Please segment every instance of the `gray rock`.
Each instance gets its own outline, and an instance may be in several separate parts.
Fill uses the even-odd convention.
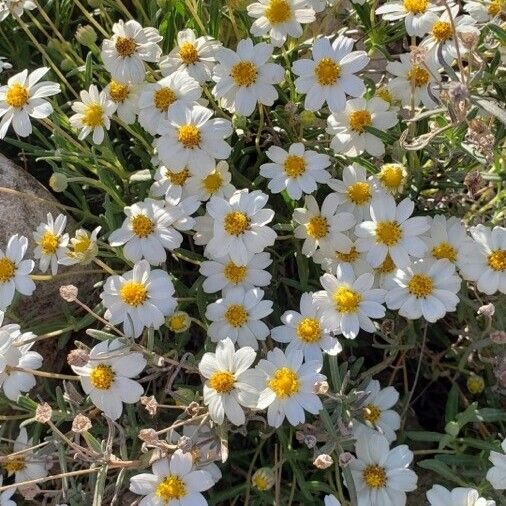
[[[33,232],[41,222],[45,222],[47,213],[51,212],[54,218],[63,211],[55,205],[56,200],[49,191],[24,169],[0,154],[0,248],[4,250],[10,236],[17,233],[28,238],[29,245],[25,258],[33,258],[33,251],[36,246],[33,237]],[[88,270],[94,267],[85,267],[78,265],[70,267],[60,267],[59,272],[70,274],[53,281],[36,281],[37,288],[31,297],[21,296],[19,301],[12,309],[11,321],[19,319],[19,323],[29,324],[30,327],[62,317],[64,308],[67,304],[59,297],[59,287],[63,284],[74,284],[79,288],[80,298],[90,294],[93,285],[100,277],[93,278],[88,275],[78,275],[79,271]],[[76,222],[68,215],[67,229],[69,233],[75,230]],[[36,260],[35,274],[40,274]]]

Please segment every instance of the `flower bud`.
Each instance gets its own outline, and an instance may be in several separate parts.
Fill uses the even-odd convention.
[[[314,112],[306,110],[303,110],[299,116],[300,122],[303,128],[307,128],[315,125],[316,121],[316,116]]]
[[[92,47],[95,43],[97,39],[97,34],[91,25],[87,25],[83,26],[78,26],[76,33],[76,38],[79,43],[84,46],[88,47]]]
[[[353,458],[353,455],[349,452],[344,452],[339,455],[339,466],[344,468],[345,467],[350,463]]]
[[[275,482],[275,478],[274,471],[270,468],[264,467],[257,470],[253,475],[251,479],[252,485],[255,488],[261,491],[265,491],[271,489]]]
[[[327,469],[329,467],[333,464],[333,460],[331,456],[327,454],[321,454],[313,461],[313,465],[317,468],[323,470],[323,469]]]
[[[66,175],[62,173],[55,172],[51,176],[49,180],[49,185],[52,190],[58,193],[63,192],[67,189],[68,185],[68,179]]]
[[[74,70],[76,66],[75,62],[70,58],[66,57],[60,62],[60,66],[63,71],[70,71]]]
[[[478,314],[482,314],[484,316],[488,318],[491,318],[495,313],[495,308],[494,304],[490,303],[480,307],[478,310]]]
[[[475,374],[471,374],[468,378],[466,383],[468,391],[472,394],[477,394],[482,393],[485,387],[485,383],[484,378],[480,376]]]
[[[181,311],[177,311],[172,315],[166,318],[166,325],[169,329],[171,331],[175,333],[182,333],[188,330],[191,324],[191,320],[187,312]]]
[[[460,426],[456,421],[452,421],[448,423],[447,423],[445,427],[445,432],[450,435],[454,437],[455,437],[459,434],[460,430]]]

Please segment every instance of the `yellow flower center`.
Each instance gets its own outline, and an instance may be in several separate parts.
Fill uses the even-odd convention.
[[[115,373],[112,369],[110,365],[104,364],[100,364],[93,368],[89,376],[91,384],[96,388],[100,390],[106,390],[110,389],[115,377]]]
[[[231,235],[238,236],[244,233],[249,228],[250,224],[250,220],[248,216],[244,213],[239,211],[234,211],[227,214],[224,219],[224,228],[227,233]]]
[[[420,14],[425,12],[428,6],[428,0],[404,0],[404,7],[407,12],[414,14]]]
[[[48,255],[54,254],[58,248],[59,244],[59,236],[53,232],[48,230],[44,232],[39,244],[42,250],[43,254]]]
[[[295,371],[287,367],[282,367],[284,368],[277,369],[272,377],[268,382],[269,388],[275,392],[276,396],[283,399],[294,395],[298,393],[300,388],[300,381]]]
[[[375,94],[386,102],[391,105],[395,102],[395,99],[391,92],[385,87],[381,87],[377,89]]]
[[[3,464],[4,469],[6,470],[8,474],[10,474],[18,472],[24,469],[26,466],[25,458],[22,456],[18,456],[6,460]]]
[[[191,42],[184,42],[179,48],[179,55],[182,61],[187,65],[193,64],[199,60],[199,56],[198,51],[195,45]]]
[[[429,81],[430,76],[428,71],[421,66],[415,65],[409,70],[407,74],[407,78],[413,86],[418,87],[422,87],[426,86]]]
[[[185,331],[189,326],[189,318],[187,314],[183,312],[178,312],[170,317],[168,320],[168,327],[172,332],[179,333]]]
[[[137,46],[137,44],[134,39],[127,37],[123,37],[121,36],[117,38],[115,45],[116,50],[121,57],[128,57],[135,53]]]
[[[283,23],[287,21],[291,18],[292,13],[291,8],[287,0],[271,0],[264,13],[265,16],[271,24],[278,24]]]
[[[306,230],[308,235],[312,238],[316,240],[321,239],[328,235],[329,228],[328,223],[326,218],[320,215],[314,217],[310,219],[309,223],[306,224]]]
[[[347,187],[347,195],[350,201],[357,205],[363,205],[371,199],[371,194],[370,185],[366,182],[357,182]]]
[[[186,487],[184,483],[179,476],[175,475],[168,475],[158,485],[155,492],[156,496],[160,497],[163,501],[168,502],[174,500],[179,500],[187,495]]]
[[[185,148],[193,149],[199,146],[201,141],[201,134],[199,128],[194,125],[190,124],[186,124],[179,127],[178,132],[178,141],[183,144]]]
[[[315,75],[318,82],[321,86],[330,86],[335,84],[341,75],[341,68],[339,64],[335,62],[332,58],[324,57],[318,63],[315,67],[314,70]]]
[[[432,293],[433,289],[433,283],[432,279],[428,276],[424,274],[415,274],[408,283],[407,287],[409,292],[413,295],[418,298],[424,298],[428,296]]]
[[[148,291],[144,284],[136,281],[130,280],[132,281],[126,281],[122,286],[120,290],[120,296],[123,301],[127,304],[131,306],[136,307],[142,304],[147,300],[148,296]]]
[[[499,2],[495,1],[494,1],[490,3],[487,10],[488,14],[492,16],[496,16],[501,10],[501,6]]]
[[[103,107],[98,103],[93,103],[88,105],[87,105],[82,118],[82,122],[85,126],[93,128],[103,125],[103,121],[104,111]]]
[[[488,266],[493,270],[498,272],[502,272],[506,270],[506,250],[502,249],[492,251],[488,256],[487,259]]]
[[[374,425],[377,423],[381,415],[381,411],[380,410],[376,405],[372,404],[367,404],[363,409],[363,418],[367,421]]]
[[[171,88],[167,87],[163,87],[155,91],[154,96],[154,103],[156,108],[162,112],[167,111],[170,105],[176,101],[177,97],[175,93]]]
[[[230,282],[234,284],[238,284],[242,282],[246,278],[247,272],[247,267],[242,265],[237,265],[231,261],[226,264],[224,271],[224,275],[226,279]]]
[[[110,82],[109,89],[109,94],[112,100],[116,103],[121,103],[125,101],[128,97],[130,92],[130,88],[128,84],[123,84],[114,80]]]
[[[402,236],[402,231],[400,227],[397,222],[384,221],[377,223],[375,233],[377,242],[378,242],[390,247],[395,245],[401,240]]]
[[[433,256],[437,259],[446,259],[452,262],[455,262],[457,258],[457,250],[447,242],[443,242],[433,247],[431,252]]]
[[[284,171],[287,176],[293,178],[297,178],[304,174],[306,170],[306,163],[303,157],[295,155],[288,155],[284,163],[283,168]]]
[[[334,293],[333,298],[336,309],[339,313],[352,313],[357,312],[359,305],[362,301],[362,297],[360,294],[349,288],[344,286],[340,286]]]
[[[441,21],[436,21],[432,27],[432,34],[435,39],[439,42],[445,42],[453,38],[453,32],[451,24],[449,22]]]
[[[135,235],[136,235],[140,238],[145,238],[149,236],[154,230],[154,222],[150,218],[142,214],[138,214],[140,215],[135,216],[131,219],[131,223],[132,229]]]
[[[249,61],[241,61],[233,66],[230,72],[230,75],[234,81],[237,86],[243,87],[247,87],[255,83],[257,79],[258,73],[257,67],[253,62]]]
[[[319,341],[321,337],[321,328],[319,322],[314,318],[304,318],[298,323],[296,331],[297,335],[302,342],[309,343],[314,343]]]
[[[393,272],[395,269],[395,265],[390,255],[388,253],[383,262],[377,269],[377,271],[381,274],[387,274]]]
[[[398,164],[385,164],[378,175],[379,180],[383,186],[392,191],[397,190],[402,184],[404,180],[404,174],[403,167]]]
[[[190,171],[186,168],[184,168],[184,169],[178,172],[173,172],[167,169],[165,173],[165,177],[170,180],[171,183],[177,186],[183,186],[187,180],[190,176]]]
[[[75,253],[85,253],[90,248],[91,244],[91,238],[85,233],[79,233],[81,234],[75,236],[77,237],[73,241],[73,249]]]
[[[270,488],[270,484],[268,479],[261,475],[256,475],[258,476],[253,476],[252,481],[253,486],[259,490],[261,491],[265,491],[269,489]]]
[[[346,263],[351,263],[355,262],[358,258],[360,254],[354,246],[353,246],[350,251],[349,253],[344,253],[336,251],[336,258],[340,261]]]
[[[19,108],[23,107],[28,101],[29,97],[29,93],[28,89],[24,86],[18,83],[14,83],[14,84],[8,87],[5,98],[6,102],[10,107]]]
[[[237,328],[241,327],[247,322],[248,318],[248,313],[242,304],[232,304],[228,306],[228,307],[224,315],[225,319],[231,327]]]
[[[386,486],[387,478],[384,468],[378,465],[369,465],[363,470],[362,475],[364,481],[367,487],[375,489],[382,488]]]
[[[350,113],[348,117],[349,122],[351,130],[355,132],[360,134],[364,132],[366,128],[372,125],[372,118],[370,112],[366,110],[358,110]]]
[[[215,390],[219,393],[229,393],[233,388],[236,380],[234,375],[228,371],[219,371],[214,373],[213,373],[209,381],[211,388]]]
[[[204,188],[209,194],[213,194],[218,191],[222,187],[223,179],[219,171],[215,169],[215,170],[208,175],[202,180],[202,184]]]
[[[8,257],[0,258],[0,283],[4,283],[11,280],[15,274],[15,265]]]

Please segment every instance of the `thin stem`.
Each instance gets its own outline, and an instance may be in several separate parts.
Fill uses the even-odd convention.
[[[52,379],[58,379],[75,381],[79,381],[79,377],[77,376],[61,374],[42,371],[38,371],[38,370],[21,367],[15,366],[7,366],[9,370],[19,371],[28,373],[37,376]]]
[[[82,12],[89,22],[94,25],[94,26],[104,37],[109,38],[109,35],[99,23],[89,14],[87,10],[82,4],[79,0],[74,0],[74,2]]]

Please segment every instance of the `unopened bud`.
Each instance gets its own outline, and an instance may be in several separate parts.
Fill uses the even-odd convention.
[[[480,37],[480,30],[473,26],[469,25],[460,27],[458,31],[458,35],[464,47],[469,50],[473,49],[478,44]]]
[[[469,97],[469,90],[465,85],[460,82],[450,82],[448,89],[448,95],[450,99],[454,102],[461,102],[465,100]]]
[[[468,391],[472,394],[477,394],[482,393],[485,387],[485,383],[484,378],[480,376],[475,374],[472,374],[468,377],[467,382],[467,387]]]
[[[339,456],[339,466],[344,468],[345,467],[352,461],[353,457],[353,455],[349,452],[342,452]]]
[[[76,433],[83,433],[89,431],[92,427],[92,425],[90,419],[84,415],[80,414],[77,414],[72,423],[72,431]]]
[[[321,469],[326,469],[332,465],[334,461],[333,460],[331,456],[327,454],[320,454],[313,462],[313,464],[316,468]]]
[[[275,478],[274,471],[268,467],[264,467],[257,470],[253,475],[251,479],[252,486],[257,489],[261,491],[265,491],[271,489],[275,482]]]
[[[455,421],[451,421],[446,424],[445,428],[445,432],[450,435],[454,437],[455,437],[459,434],[460,430],[460,425]]]
[[[72,366],[81,367],[85,366],[88,362],[89,356],[88,352],[82,349],[74,349],[69,352],[67,356],[67,361],[68,365]]]
[[[69,303],[73,302],[77,299],[78,295],[78,289],[76,286],[72,285],[64,285],[59,287],[59,293],[62,299]]]
[[[44,404],[38,404],[35,413],[35,420],[40,423],[44,424],[49,422],[51,419],[52,414],[52,410],[51,406],[47,403],[42,403]]]
[[[74,70],[76,67],[76,63],[70,58],[66,57],[60,62],[60,66],[62,70],[68,72]]]
[[[495,313],[495,308],[494,304],[490,303],[480,307],[478,310],[478,314],[482,314],[484,316],[488,318],[491,318]]]
[[[319,381],[321,382],[316,382],[313,389],[314,393],[318,395],[322,395],[327,393],[329,389],[329,385],[327,381]]]
[[[51,176],[49,180],[49,185],[53,191],[58,193],[63,192],[67,189],[68,185],[68,179],[66,175],[62,173],[55,172]]]
[[[84,46],[89,47],[93,46],[97,39],[97,34],[91,25],[86,25],[84,26],[78,26],[76,33],[76,38],[79,43]]]
[[[316,116],[314,112],[306,110],[305,110],[301,112],[300,116],[299,116],[302,127],[307,128],[314,126],[316,122]]]

